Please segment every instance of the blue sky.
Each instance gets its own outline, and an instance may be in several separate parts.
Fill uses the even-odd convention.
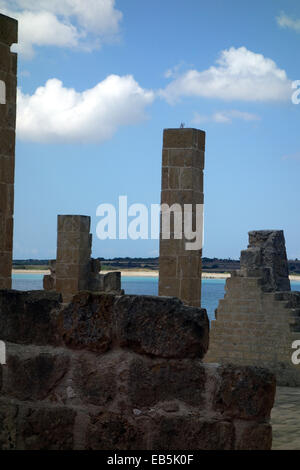
[[[235,0],[186,1],[170,0],[115,0],[0,0],[0,10],[20,20],[18,121],[16,157],[14,258],[55,258],[57,214],[83,214],[92,216],[93,255],[106,257],[125,256],[158,256],[158,240],[98,240],[95,231],[97,222],[96,209],[100,203],[117,203],[119,195],[128,195],[128,203],[159,204],[160,196],[162,128],[178,127],[182,121],[188,127],[196,127],[207,131],[205,179],[205,231],[204,256],[237,258],[247,244],[247,231],[257,229],[284,229],[289,258],[300,257],[299,185],[300,153],[299,134],[300,106],[292,103],[292,81],[300,79],[299,49],[300,45],[300,6],[298,0],[270,0],[246,2]]]

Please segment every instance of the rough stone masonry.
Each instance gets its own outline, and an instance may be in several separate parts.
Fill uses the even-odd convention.
[[[1,89],[5,91],[5,105],[1,101],[0,108],[0,289],[11,288],[12,255],[13,237],[14,190],[15,147],[16,102],[17,72],[17,54],[11,53],[10,48],[13,43],[17,43],[18,29],[18,25],[17,21],[4,15],[0,15],[0,80],[2,84]]]
[[[249,248],[241,252],[241,267],[240,271],[233,272],[231,278],[227,279],[225,299],[220,300],[216,313],[216,320],[211,323],[209,351],[205,358],[206,362],[232,363],[239,365],[252,365],[269,368],[276,376],[278,385],[287,386],[300,386],[300,366],[292,364],[293,342],[300,339],[300,292],[291,292],[288,274],[288,266],[283,231],[266,230],[249,232]]]
[[[165,129],[163,136],[161,204],[166,204],[170,207],[179,203],[179,210],[183,214],[184,204],[192,204],[192,217],[195,231],[196,209],[196,204],[203,205],[204,200],[203,189],[203,177],[205,146],[205,132],[195,129],[182,128],[178,129]],[[159,275],[159,295],[176,296],[189,306],[201,306],[201,283],[202,261],[202,250],[187,250],[182,217],[182,239],[174,239],[174,226],[171,225],[170,239],[165,238],[161,223],[160,244]]]
[[[0,367],[0,449],[51,450],[84,449],[91,450],[174,450],[271,449],[272,432],[269,420],[275,392],[275,376],[264,369],[249,367],[235,367],[230,365],[202,364],[202,358],[207,350],[209,329],[206,311],[198,308],[185,306],[179,299],[163,297],[115,295],[80,292],[69,305],[61,304],[61,296],[54,292],[36,291],[30,292],[0,291],[0,336],[7,344],[7,364]]]
[[[50,262],[50,266],[51,274],[44,276],[44,289],[57,291],[62,294],[64,303],[71,301],[72,297],[80,291],[85,290],[103,292],[111,291],[117,293],[121,293],[121,276],[120,272],[113,272],[105,274],[99,274],[101,267],[100,260],[91,258],[92,240],[92,234],[90,234],[90,217],[79,215],[58,215],[57,253],[57,259]]]

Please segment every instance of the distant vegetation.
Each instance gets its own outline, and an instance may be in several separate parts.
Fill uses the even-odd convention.
[[[130,269],[155,270],[159,270],[159,258],[133,258],[128,257],[124,258],[115,258],[111,259],[99,258],[101,261],[103,270],[125,270]],[[211,258],[204,257],[202,260],[202,267],[204,272],[212,272],[221,273],[228,272],[239,269],[240,265],[239,260]],[[49,265],[49,260],[41,260],[29,259],[27,260],[14,260],[13,265],[14,269],[25,269],[29,270],[40,269],[47,269]],[[291,274],[300,274],[300,260],[289,260],[289,270]]]
[[[44,260],[28,259],[26,260],[14,260],[13,263],[13,267],[14,269],[27,270],[39,270],[48,269],[49,264],[49,260]]]

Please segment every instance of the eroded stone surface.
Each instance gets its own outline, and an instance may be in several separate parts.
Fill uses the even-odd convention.
[[[290,286],[288,264],[286,252],[284,235],[283,231],[268,230],[249,232],[249,244],[248,249],[241,252],[241,272],[246,276],[262,277],[263,283],[263,290],[268,292],[275,291],[290,291]]]
[[[165,129],[163,136],[162,177],[161,204],[166,204],[170,207],[174,204],[180,205],[182,214],[182,222],[184,218],[184,204],[192,204],[192,212],[193,230],[195,230],[196,220],[196,204],[203,204],[203,178],[205,143],[205,132],[198,130],[181,128],[179,129]],[[174,239],[174,223],[172,214],[170,228],[170,238],[166,238],[163,232],[165,224],[161,223],[160,245],[159,296],[175,296],[183,300],[186,305],[201,307],[201,293],[202,247],[192,250],[187,250],[184,227],[182,223],[182,239]],[[161,216],[162,221],[165,214],[162,209]],[[198,225],[197,230],[203,230]]]
[[[74,296],[80,291],[88,290],[98,292],[110,292],[121,293],[121,277],[120,272],[113,272],[106,274],[99,274],[101,267],[100,259],[91,259],[92,239],[90,232],[90,217],[79,215],[58,215],[57,259],[50,262],[50,275],[44,276],[43,286],[45,290],[56,291],[62,294],[64,302],[70,302]]]
[[[15,158],[15,136],[16,114],[16,91],[17,87],[16,72],[17,56],[9,50],[12,43],[17,43],[18,29],[18,21],[1,14],[0,17],[0,80],[5,83],[5,100],[1,95],[0,112],[0,289],[11,289],[12,252],[13,244],[13,225],[14,203],[14,180]]]
[[[25,293],[13,291],[0,291],[0,335],[10,339],[7,345],[7,364],[0,367],[0,449],[55,450],[79,449],[112,450],[167,449],[171,450],[190,449],[269,449],[271,444],[269,417],[275,393],[275,381],[273,375],[262,369],[204,364],[200,361],[208,346],[208,322],[205,310],[186,306],[178,299],[141,296],[121,296],[110,294],[79,293],[69,305],[60,304],[58,294],[45,292]]]
[[[300,340],[300,293],[290,290],[286,252],[283,231],[257,231],[249,233],[249,248],[241,253],[241,270],[233,272],[231,277],[226,280],[226,293],[224,299],[220,299],[215,320],[211,322],[210,341],[209,350],[205,358],[205,362],[232,363],[238,365],[251,365],[267,368],[275,374],[278,385],[287,386],[300,386],[300,372],[299,365],[292,364],[293,342]]]

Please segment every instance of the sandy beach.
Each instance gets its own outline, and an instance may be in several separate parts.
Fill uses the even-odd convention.
[[[159,277],[159,271],[146,270],[121,270],[121,275],[124,277]],[[209,273],[205,272],[201,274],[203,279],[227,279],[231,275],[228,273]],[[25,270],[21,269],[19,270],[13,269],[12,272],[14,274],[50,274],[50,270]],[[300,281],[300,276],[294,275],[290,275],[289,277],[291,281]],[[101,271],[102,275],[113,271]]]
[[[41,274],[45,275],[50,274],[50,270],[35,270],[17,269],[13,269],[12,272],[12,274]]]

